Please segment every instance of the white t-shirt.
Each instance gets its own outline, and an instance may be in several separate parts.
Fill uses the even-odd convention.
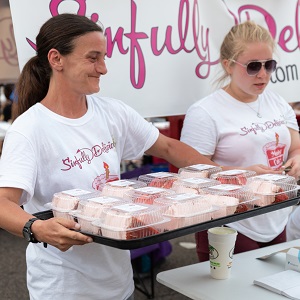
[[[19,205],[24,205],[24,209],[31,213],[46,210],[44,205],[50,202],[54,193],[74,188],[91,189],[98,189],[108,180],[114,178],[120,178],[120,163],[122,159],[133,159],[140,158],[157,140],[159,132],[152,124],[147,122],[135,111],[120,101],[113,99],[87,96],[88,110],[84,116],[78,119],[69,119],[56,114],[39,103],[33,106],[16,120],[7,132],[0,162],[0,187],[14,187],[24,189]],[[29,244],[27,251],[27,277],[28,287],[31,298],[35,300],[46,299],[82,300],[105,299],[126,299],[132,294],[134,287],[129,251],[105,246],[95,243],[82,246],[74,246],[64,253],[49,245],[46,250],[42,244]]]
[[[298,126],[295,114],[292,108],[284,99],[274,92],[267,90],[254,102],[246,104],[235,99],[221,89],[193,104],[188,110],[185,118],[180,140],[196,148],[202,154],[212,156],[212,160],[220,165],[229,166],[248,166],[256,164],[263,164],[278,170],[287,159],[291,141],[288,127],[298,131]],[[283,231],[288,219],[291,207],[229,224],[243,234],[257,241],[264,242],[270,241]],[[256,115],[259,110],[261,118]]]

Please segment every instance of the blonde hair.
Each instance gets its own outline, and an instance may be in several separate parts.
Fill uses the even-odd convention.
[[[273,38],[268,30],[252,21],[246,21],[242,23],[234,26],[233,26],[229,32],[228,32],[223,41],[220,50],[220,61],[222,65],[223,70],[222,74],[216,81],[220,86],[227,78],[228,80],[229,75],[226,71],[222,63],[224,59],[231,60],[235,60],[244,52],[246,48],[249,43],[260,42],[267,43],[271,48],[273,52],[275,48],[275,42]]]

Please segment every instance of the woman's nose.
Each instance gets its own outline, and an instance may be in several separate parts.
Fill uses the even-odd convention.
[[[264,65],[263,64],[257,75],[257,77],[261,77],[259,78],[267,76],[268,74],[266,70]]]
[[[99,61],[95,64],[95,68],[97,72],[103,75],[105,75],[107,73],[107,69],[106,65],[105,60],[101,60],[103,61]]]

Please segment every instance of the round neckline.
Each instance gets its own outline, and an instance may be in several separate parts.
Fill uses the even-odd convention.
[[[240,101],[234,97],[232,96],[224,90],[222,89],[220,89],[221,91],[226,97],[227,98],[233,103],[237,103],[239,105],[244,107],[245,106],[249,105],[251,106],[255,106],[257,104],[261,97],[261,95],[258,95],[257,99],[254,101],[248,103]]]
[[[60,122],[71,125],[79,125],[84,123],[88,121],[92,116],[94,109],[93,101],[91,100],[90,96],[87,95],[86,97],[87,101],[87,109],[86,113],[82,116],[78,118],[71,118],[65,117],[56,113],[49,109],[47,107],[40,103],[36,103],[37,107],[49,116],[54,119]]]

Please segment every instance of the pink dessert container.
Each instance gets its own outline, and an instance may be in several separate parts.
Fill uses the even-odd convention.
[[[178,177],[179,177],[178,174],[169,172],[158,172],[154,173],[146,174],[138,176],[138,181],[143,182],[148,186],[168,189],[172,188],[173,184],[177,181]]]
[[[207,178],[201,178],[197,177],[195,178],[181,178],[176,181],[173,185],[172,188],[176,193],[180,194],[182,193],[201,194],[203,193],[202,189],[211,186],[220,184],[220,182],[219,181]]]
[[[104,209],[107,208],[125,203],[129,203],[131,201],[116,197],[98,196],[100,197],[89,198],[91,199],[83,200],[79,201],[77,210],[70,211],[69,214],[73,216],[81,226],[81,231],[94,234],[99,235],[99,228],[93,225],[92,222],[99,219]]]
[[[102,234],[102,236],[108,237],[113,239],[124,240],[138,239],[158,234],[166,231],[168,227],[167,224],[170,220],[162,215],[160,207],[151,205],[128,203],[126,204],[119,205],[104,209],[100,219],[93,222],[93,225],[98,227]]]
[[[44,205],[48,208],[52,209],[54,217],[58,217],[67,219],[71,219],[73,217],[71,216],[70,216],[69,212],[77,209],[80,200],[89,199],[87,198],[95,197],[100,195],[100,192],[93,190],[85,190],[81,189],[77,188],[79,189],[73,189],[61,191],[54,194],[51,202]]]
[[[54,217],[61,218],[69,220],[73,220],[74,219],[70,214],[71,209],[66,209],[58,208],[54,206],[50,203],[48,203],[44,206],[51,209]]]
[[[104,186],[101,193],[104,196],[110,196],[123,198],[125,193],[131,190],[147,186],[146,184],[140,181],[131,179],[127,179],[125,180],[118,180],[110,182],[107,182]]]
[[[125,192],[124,199],[130,200],[135,203],[149,204],[153,204],[154,199],[167,195],[175,194],[174,190],[154,187],[145,187],[143,188],[135,189],[127,192],[126,194]]]
[[[160,198],[154,200],[154,205],[163,206],[162,211],[164,216],[170,218],[168,230],[172,230],[208,221],[212,219],[212,216],[219,208],[213,205],[212,205],[211,201],[205,199],[203,195],[189,194],[181,194],[171,195]]]
[[[222,184],[227,184],[242,185],[246,185],[248,178],[249,178],[256,175],[256,172],[252,171],[244,170],[240,170],[234,169],[236,170],[231,170],[218,172],[211,175],[210,178],[216,180],[217,180]]]
[[[200,164],[195,164],[197,165],[193,165],[185,167],[179,169],[178,172],[180,178],[192,178],[190,177],[197,178],[208,178],[214,173],[222,171],[223,170],[219,167],[213,166],[214,165]]]
[[[101,235],[101,232],[98,227],[93,225],[93,222],[99,219],[94,217],[83,215],[79,212],[81,211],[77,211],[73,213],[71,213],[71,214],[80,225],[80,231],[84,233],[88,233],[96,235]]]
[[[296,197],[298,193],[299,187],[295,178],[291,176],[287,175],[271,174],[266,174],[262,175],[258,175],[253,177],[248,180],[247,185],[248,187],[259,199],[256,204],[261,207],[264,206],[292,199]]]
[[[218,206],[220,209],[213,214],[213,219],[226,216],[231,215],[235,213],[239,213],[253,209],[256,205],[258,199],[250,189],[246,186],[235,185],[227,184],[221,184],[213,186],[203,189],[206,194],[204,197],[212,202],[212,204]]]

